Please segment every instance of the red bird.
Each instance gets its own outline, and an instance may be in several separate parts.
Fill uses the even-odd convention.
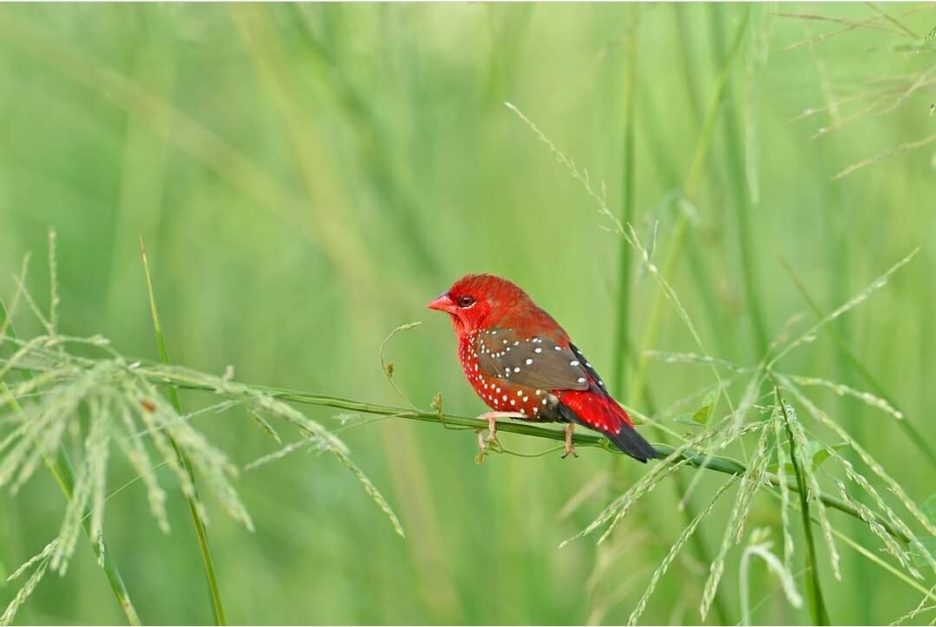
[[[574,426],[578,424],[602,433],[625,453],[642,462],[658,457],[658,453],[635,429],[626,412],[608,393],[602,380],[556,321],[534,303],[524,291],[510,281],[488,274],[470,274],[458,280],[443,294],[428,304],[429,308],[449,313],[458,341],[460,362],[473,389],[493,411],[481,416],[489,423],[488,443],[495,437],[497,417],[543,422],[566,422],[565,457],[574,452],[572,437]]]

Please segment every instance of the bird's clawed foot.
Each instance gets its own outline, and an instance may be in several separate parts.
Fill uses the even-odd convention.
[[[572,439],[574,428],[574,423],[567,423],[565,430],[565,441],[564,452],[561,457],[563,459],[567,458],[570,454],[575,457],[578,458]]]
[[[488,423],[488,433],[486,439],[483,434],[483,430],[476,430],[478,442],[479,452],[475,459],[477,463],[482,463],[487,453],[491,450],[499,451],[502,450],[499,443],[496,439],[496,430],[497,418],[524,418],[524,415],[516,412],[488,412],[479,416],[479,419],[484,420]]]
[[[487,421],[488,425],[488,430],[487,437],[484,436],[483,430],[476,430],[479,450],[475,460],[479,465],[483,462],[490,449],[499,450],[499,444],[496,439],[496,422],[497,414],[493,412],[489,412],[478,417]]]

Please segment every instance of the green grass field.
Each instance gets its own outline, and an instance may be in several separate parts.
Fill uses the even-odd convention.
[[[0,297],[13,322],[0,327],[0,623],[214,623],[221,608],[230,623],[519,624],[783,624],[931,624],[936,618],[936,504],[936,386],[932,385],[936,275],[936,17],[933,4],[438,4],[0,5]],[[676,452],[665,461],[640,465],[600,447],[580,446],[578,459],[560,459],[560,442],[502,430],[503,451],[476,463],[476,435],[458,426],[485,410],[462,376],[449,321],[424,306],[463,273],[483,271],[511,278],[564,325],[650,439]],[[218,594],[213,605],[190,506],[204,516]],[[161,367],[139,237],[145,240],[168,364]],[[738,477],[679,462],[692,457],[741,469]],[[379,413],[411,402],[427,421]],[[76,473],[67,498],[60,487],[66,457]],[[267,386],[306,392],[286,405]],[[194,465],[195,496],[174,446]],[[435,394],[452,424],[433,423]],[[609,520],[561,547],[605,512]],[[108,348],[68,338],[108,337]],[[41,552],[18,578],[4,579]]]

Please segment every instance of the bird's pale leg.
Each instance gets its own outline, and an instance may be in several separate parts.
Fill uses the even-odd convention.
[[[483,441],[480,430],[478,433],[479,445],[482,451],[486,450],[488,444],[495,440],[496,436],[496,422],[497,418],[517,418],[522,419],[527,417],[523,414],[518,412],[502,412],[492,411],[481,415],[477,418],[484,420],[488,423],[488,437]]]
[[[578,458],[572,439],[575,425],[571,422],[566,424],[565,431],[565,443],[564,452],[562,456],[563,459],[568,457],[569,453]]]

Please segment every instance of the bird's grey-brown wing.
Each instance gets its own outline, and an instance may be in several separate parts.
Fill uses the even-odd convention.
[[[585,390],[590,387],[585,367],[580,357],[567,347],[563,347],[550,339],[535,336],[523,337],[508,329],[496,328],[483,331],[477,338],[474,345],[479,366],[486,374],[520,385],[543,390]]]

